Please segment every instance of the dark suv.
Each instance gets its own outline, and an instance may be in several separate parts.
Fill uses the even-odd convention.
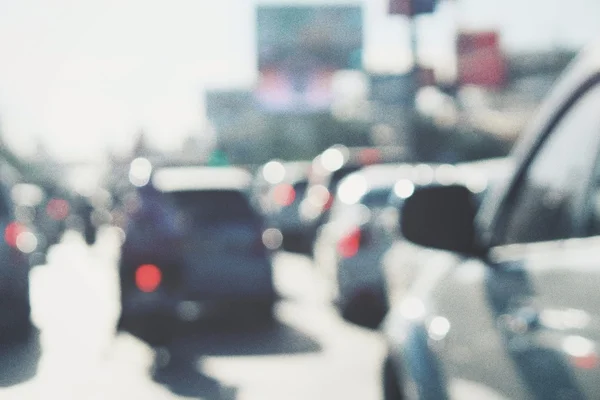
[[[150,183],[137,189],[128,217],[125,240],[122,248],[120,266],[122,316],[121,328],[144,329],[143,334],[159,335],[148,340],[167,340],[171,334],[172,325],[164,324],[165,319],[173,321],[191,321],[210,315],[243,312],[242,316],[264,321],[271,318],[276,297],[272,277],[271,255],[263,242],[264,220],[251,205],[249,198],[251,175],[240,167],[169,167],[156,170]]]

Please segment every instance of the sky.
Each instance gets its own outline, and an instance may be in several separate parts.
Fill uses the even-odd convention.
[[[143,128],[155,146],[174,150],[188,135],[202,135],[206,126],[202,93],[207,88],[251,86],[257,78],[255,57],[254,0],[0,0],[0,124],[5,142],[19,152],[27,153],[38,140],[47,146],[53,156],[66,160],[84,160],[100,157],[103,151],[110,149],[123,150],[130,147],[136,132]],[[567,45],[580,46],[598,29],[594,16],[600,15],[600,4],[594,0],[571,0],[569,9],[550,6],[564,2],[556,0],[444,0],[435,15],[421,18],[419,22],[424,60],[444,60],[451,56],[453,33],[457,26],[480,28],[499,27],[502,31],[504,45],[516,49]],[[370,70],[394,72],[406,67],[410,55],[405,18],[386,15],[387,0],[324,1],[304,0],[293,4],[363,4],[365,16],[365,39],[364,62]],[[260,3],[292,3],[292,1],[261,1]]]

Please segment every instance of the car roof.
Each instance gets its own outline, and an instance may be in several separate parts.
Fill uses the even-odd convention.
[[[389,163],[396,163],[405,161],[409,158],[409,154],[404,146],[382,146],[360,147],[348,147],[341,145],[334,145],[329,148],[314,158],[312,162],[312,170],[316,175],[331,175],[342,169],[356,167],[362,167],[370,165]]]
[[[487,188],[490,182],[506,178],[512,170],[513,163],[513,159],[508,157],[495,158],[465,162],[457,164],[437,163],[399,164],[396,171],[396,179],[393,184],[401,184],[401,181],[407,180],[414,186],[447,185],[458,184],[465,185],[475,193],[481,193]],[[399,197],[399,195],[392,191],[391,197]],[[384,181],[381,181],[380,187],[389,184]],[[371,171],[375,173],[378,169],[372,168]],[[371,184],[369,186],[376,189],[375,185]]]
[[[489,187],[490,183],[508,179],[513,170],[515,160],[511,157],[502,157],[468,162],[457,164],[456,168],[457,174],[457,180],[468,187],[475,192],[481,192]]]
[[[307,179],[313,162],[307,160],[285,161],[277,159],[274,159],[262,165],[257,171],[255,177],[256,181],[260,184],[274,185],[282,183],[294,183]],[[269,180],[265,175],[266,171],[270,166],[276,166],[277,172],[273,178]]]
[[[351,177],[360,176],[364,178],[368,186],[367,190],[370,190],[393,186],[396,181],[405,177],[409,177],[411,172],[414,167],[412,164],[402,163],[394,163],[390,164],[380,164],[367,166],[346,176],[344,180],[356,179]]]
[[[187,166],[183,167],[166,167],[158,169],[153,173],[152,182],[153,186],[158,190],[164,192],[169,192],[199,190],[235,190],[244,191],[249,189],[252,180],[252,176],[247,170],[237,167],[204,167]]]

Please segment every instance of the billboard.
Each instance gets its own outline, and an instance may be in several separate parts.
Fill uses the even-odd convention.
[[[362,8],[358,6],[282,6],[264,5],[257,8],[257,35],[259,82],[255,94],[260,105],[267,111],[282,112],[312,112],[328,109],[333,99],[332,82],[335,72],[344,69],[361,69],[362,33]]]

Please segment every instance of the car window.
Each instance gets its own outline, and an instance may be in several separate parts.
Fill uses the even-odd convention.
[[[600,136],[600,85],[596,85],[578,99],[557,123],[529,166],[508,209],[504,233],[504,244],[525,243],[569,238],[585,235],[584,228],[576,221],[584,201],[584,196],[597,155]]]
[[[253,221],[257,219],[257,214],[250,204],[249,200],[245,194],[238,191],[222,190],[203,190],[201,191],[186,191],[174,192],[170,194],[171,199],[175,207],[196,223],[231,222],[242,222]]]

